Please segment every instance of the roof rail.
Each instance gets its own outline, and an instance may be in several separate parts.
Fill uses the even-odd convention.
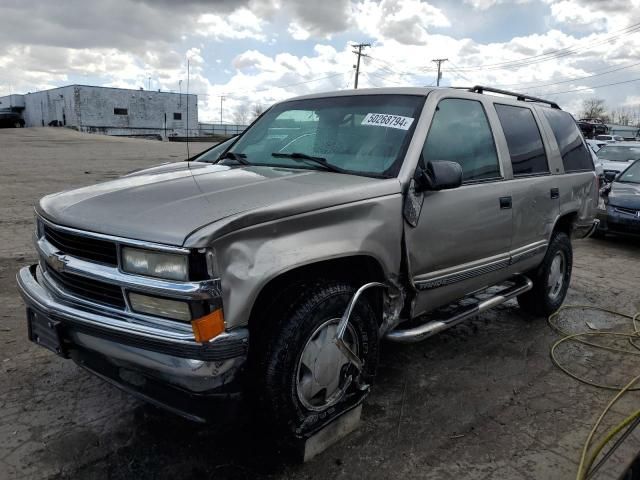
[[[526,101],[537,102],[547,104],[551,107],[555,109],[561,109],[557,103],[551,101],[528,95],[494,88],[477,85],[473,87],[468,89],[468,91],[481,94],[486,91],[487,92],[496,93],[515,97],[521,101]]]

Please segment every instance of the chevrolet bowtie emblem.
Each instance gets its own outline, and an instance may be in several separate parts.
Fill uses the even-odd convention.
[[[51,254],[46,257],[46,261],[49,266],[53,269],[58,272],[62,272],[65,266],[68,261],[64,256],[59,256],[55,254]]]

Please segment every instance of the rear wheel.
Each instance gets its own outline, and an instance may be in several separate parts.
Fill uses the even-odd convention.
[[[534,288],[518,297],[518,302],[521,308],[537,316],[547,316],[556,311],[563,303],[569,286],[572,268],[572,246],[569,238],[564,232],[557,232],[553,235],[545,256],[540,266],[529,274]]]
[[[323,282],[303,289],[294,289],[295,295],[284,297],[280,306],[272,312],[277,316],[271,328],[263,329],[261,335],[269,335],[256,343],[263,346],[254,365],[254,378],[259,386],[257,394],[262,418],[272,430],[288,435],[307,436],[359,402],[366,392],[364,385],[372,381],[377,366],[378,356],[377,323],[373,309],[366,297],[362,297],[356,305],[344,336],[345,342],[364,364],[360,372],[338,348],[334,342],[337,325],[356,289],[343,282]]]

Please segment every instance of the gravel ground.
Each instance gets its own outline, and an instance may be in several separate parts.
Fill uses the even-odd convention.
[[[27,341],[23,305],[14,285],[17,268],[34,261],[32,244],[32,205],[44,194],[105,180],[134,169],[184,158],[185,145],[87,135],[60,129],[0,130],[0,300],[3,308],[0,314],[0,479],[52,479],[261,478],[296,478],[561,479],[574,478],[583,442],[612,393],[577,383],[552,366],[548,350],[557,337],[543,320],[525,316],[513,301],[413,347],[384,344],[378,381],[365,404],[362,424],[357,431],[306,465],[292,464],[265,452],[238,419],[237,426],[220,429],[195,425],[144,404]],[[612,238],[576,241],[574,272],[567,303],[587,303],[630,313],[640,311],[640,251],[638,241]],[[636,375],[638,364],[571,347],[560,355],[597,379],[622,379]],[[595,478],[616,478],[640,448],[640,432],[633,433]],[[615,325],[619,320],[600,312],[567,315],[563,320],[579,329],[586,319],[598,326]],[[640,393],[631,393],[616,405],[605,423],[608,427],[620,421],[626,413],[638,408]],[[208,145],[192,144],[192,153]]]

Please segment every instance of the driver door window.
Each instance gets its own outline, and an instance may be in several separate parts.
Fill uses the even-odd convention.
[[[425,163],[429,161],[452,161],[461,165],[463,173],[463,182],[473,182],[497,179],[502,177],[500,170],[494,139],[483,107],[480,102],[472,100],[448,98],[441,101],[437,106],[423,150],[423,156]]]

